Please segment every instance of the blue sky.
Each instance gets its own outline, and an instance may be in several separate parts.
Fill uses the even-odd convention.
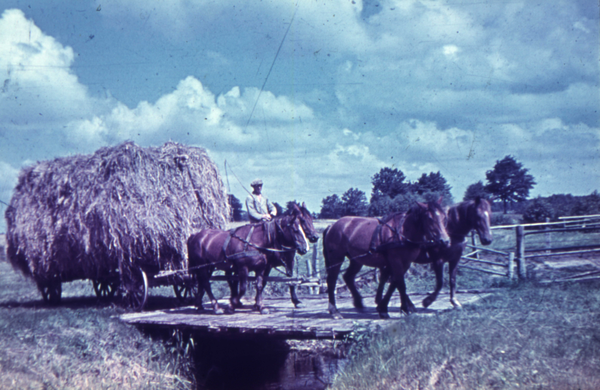
[[[143,146],[158,145],[170,140],[206,148],[223,173],[224,160],[246,187],[255,178],[263,178],[265,194],[282,204],[290,200],[305,201],[311,211],[319,211],[323,197],[355,187],[371,195],[371,177],[383,167],[399,168],[413,181],[423,173],[440,171],[451,186],[456,201],[461,200],[467,186],[485,178],[485,172],[506,155],[514,155],[537,180],[532,196],[557,193],[588,194],[600,186],[600,57],[599,8],[596,0],[504,1],[308,1],[267,0],[263,1],[33,1],[3,0],[0,19],[0,200],[8,202],[22,166],[38,161],[78,153],[91,153],[100,147],[131,140]],[[228,176],[230,191],[243,201],[246,192],[230,172]]]

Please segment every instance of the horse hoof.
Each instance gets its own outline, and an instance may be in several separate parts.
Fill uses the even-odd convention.
[[[390,317],[390,315],[386,312],[380,312],[379,315],[380,318],[383,319],[389,319]]]
[[[337,313],[332,313],[332,318],[336,320],[340,320],[344,318],[343,317],[339,312]]]
[[[365,308],[363,303],[361,298],[361,300],[358,300],[354,301],[354,307],[360,311],[361,310]]]
[[[423,307],[426,308],[430,306],[433,302],[433,300],[429,298],[425,298],[422,302]]]
[[[301,302],[299,302],[294,305],[296,309],[297,308],[303,308],[307,307]]]
[[[462,306],[458,301],[454,300],[452,300],[451,303],[453,305],[454,309],[461,310],[462,310]]]
[[[270,314],[270,310],[267,308],[262,308],[260,311],[261,314],[263,315]]]
[[[214,314],[219,315],[220,315],[224,314],[224,310],[221,308],[217,308],[214,310]]]

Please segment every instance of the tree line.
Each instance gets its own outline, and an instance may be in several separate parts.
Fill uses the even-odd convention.
[[[480,197],[491,200],[494,211],[506,214],[509,210],[521,214],[524,222],[539,222],[548,219],[554,220],[561,216],[600,214],[600,195],[596,190],[590,196],[556,195],[528,200],[530,191],[537,183],[527,169],[511,155],[507,155],[501,160],[497,160],[493,168],[486,172],[486,182],[480,180],[468,186],[462,200],[470,200]],[[384,167],[371,178],[372,189],[369,200],[364,191],[351,187],[341,195],[333,194],[323,198],[319,213],[314,213],[314,218],[327,219],[336,219],[346,216],[381,216],[397,212],[405,212],[417,201],[425,202],[442,199],[444,206],[455,203],[450,191],[451,187],[440,172],[423,173],[419,179],[413,182],[408,181],[404,173],[396,168]],[[232,213],[232,221],[243,221],[247,219],[243,204],[233,195],[228,195]],[[275,202],[273,203],[280,213],[286,210],[292,202],[290,200],[285,208]],[[497,223],[502,223],[500,215]]]
[[[454,203],[451,193],[451,187],[439,171],[427,174],[423,173],[419,179],[413,182],[407,181],[404,173],[400,169],[387,167],[382,169],[372,177],[371,182],[373,186],[370,198],[368,203],[365,193],[352,187],[340,197],[336,194],[328,196],[322,200],[320,218],[339,218],[346,215],[369,216],[380,216],[396,212],[405,212],[417,201],[429,201],[441,199],[446,206]],[[519,162],[510,155],[496,162],[494,168],[486,172],[486,185],[481,180],[467,187],[463,200],[469,200],[478,197],[501,200],[505,214],[511,203],[524,201],[535,184],[533,177]]]

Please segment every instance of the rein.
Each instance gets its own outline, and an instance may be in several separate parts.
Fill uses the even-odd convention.
[[[280,246],[284,249],[279,249],[262,247],[251,242],[250,239],[255,229],[256,225],[252,224],[248,234],[245,239],[236,234],[236,230],[232,231],[224,243],[223,248],[223,252],[227,260],[256,255],[266,252],[283,253],[295,251],[296,249],[282,245]],[[244,243],[244,249],[242,252],[238,252],[231,255],[226,255],[226,250],[229,245],[231,238],[235,238]],[[267,222],[262,226],[266,226],[267,241],[270,243],[275,239],[271,237],[271,226],[274,224],[277,229],[283,233],[282,227],[275,221],[271,222]],[[258,249],[253,251],[248,249],[248,246]],[[289,224],[285,226],[292,226]]]

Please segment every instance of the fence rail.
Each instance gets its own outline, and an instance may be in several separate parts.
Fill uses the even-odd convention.
[[[570,242],[567,246],[560,235],[574,236],[579,232],[584,239],[587,234],[600,231],[600,215],[587,215],[589,216],[565,217],[557,222],[551,222],[494,226],[492,230],[512,230],[515,238],[514,251],[507,251],[477,246],[473,237],[472,245],[467,246],[475,250],[462,258],[468,263],[472,262],[487,265],[494,267],[485,269],[468,265],[461,265],[461,267],[478,271],[501,275],[505,273],[496,269],[499,267],[507,268],[505,274],[510,277],[518,276],[519,279],[523,280],[528,278],[527,270],[528,260],[566,256],[591,254],[600,252],[600,239],[596,240],[591,235],[593,243],[585,242]],[[600,268],[598,272],[594,271],[569,277],[563,280],[587,280],[591,278],[600,278]],[[480,255],[487,252],[499,255],[507,261],[488,261],[480,259]],[[546,236],[536,241],[535,236]]]

